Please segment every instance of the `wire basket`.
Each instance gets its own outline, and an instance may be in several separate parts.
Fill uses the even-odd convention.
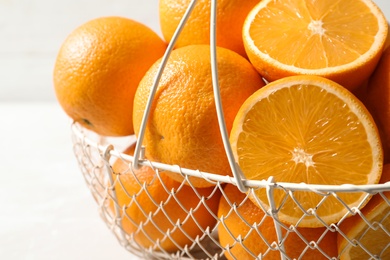
[[[183,168],[177,165],[170,165],[148,160],[143,157],[142,141],[153,97],[160,77],[178,36],[197,1],[192,0],[172,39],[162,60],[161,66],[150,95],[138,138],[134,136],[119,138],[111,138],[103,137],[83,128],[76,123],[72,123],[72,138],[75,155],[86,182],[99,208],[100,215],[122,246],[135,255],[148,259],[226,259],[226,255],[232,259],[308,259],[306,253],[316,250],[318,259],[340,259],[341,252],[330,253],[321,246],[330,234],[335,241],[337,235],[347,241],[348,247],[361,247],[366,253],[367,259],[386,259],[385,254],[390,258],[390,230],[381,224],[386,218],[390,218],[390,196],[384,192],[390,192],[390,183],[358,186],[347,184],[338,186],[326,185],[316,185],[274,182],[272,177],[267,180],[251,181],[243,179],[239,169],[233,158],[223,117],[217,78],[215,32],[217,0],[211,0],[211,12],[210,43],[213,87],[220,129],[226,153],[232,169],[233,177]],[[118,201],[118,187],[125,189],[120,177],[113,169],[113,164],[120,159],[127,168],[124,174],[134,176],[133,169],[142,166],[149,167],[155,172],[154,181],[160,181],[165,192],[164,199],[160,201],[148,191],[149,183],[139,181],[139,188],[153,203],[155,207],[151,212],[143,208],[138,201],[140,194],[128,194],[128,203],[122,205]],[[275,190],[283,191],[287,202],[296,204],[298,210],[302,210],[302,218],[313,217],[323,224],[322,229],[314,239],[306,236],[299,227],[299,220],[293,224],[285,224],[279,220],[278,214],[282,206],[276,208],[274,197]],[[359,239],[354,240],[347,236],[340,227],[351,216],[356,216],[362,219],[367,226],[366,232],[381,232],[387,234],[388,243],[373,253],[366,249]],[[258,189],[262,189],[266,192],[270,208],[265,208],[260,202],[257,206],[264,214],[254,222],[243,217],[240,213],[251,195]],[[317,215],[317,210],[324,201],[331,199],[344,206],[346,214],[337,223],[327,224]],[[387,203],[384,216],[381,221],[371,223],[359,209],[365,203],[375,194]],[[293,193],[302,191],[315,193],[322,198],[317,206],[308,210],[301,206],[302,202],[297,200]],[[226,215],[220,216],[207,204],[213,196],[218,196],[218,201],[224,199],[230,209]],[[214,184],[207,196],[191,185],[190,176],[200,177]],[[360,192],[366,194],[358,206],[350,207],[340,198],[341,193]],[[166,171],[180,174],[185,178],[174,189],[164,184],[163,175]],[[237,235],[225,224],[227,219],[234,214],[248,228]],[[186,208],[178,195],[185,187],[191,189],[196,199],[192,208]],[[173,219],[166,213],[171,202],[177,203],[186,216],[181,219]],[[230,199],[225,190],[226,185],[235,185],[242,193],[242,200],[238,203]],[[256,252],[244,242],[254,234],[265,247],[261,252]],[[137,205],[145,220],[137,223],[125,210],[132,205]],[[295,240],[299,240],[301,251],[292,256],[286,246],[291,236]],[[162,214],[171,227],[167,230],[154,221],[154,216]],[[218,230],[225,227],[231,242],[226,244],[221,243]],[[198,218],[200,214],[209,214],[212,221],[210,225],[203,225]],[[200,231],[195,237],[184,226],[190,222]],[[174,232],[181,232],[187,241],[183,246],[179,241],[175,241]],[[276,236],[271,240],[264,235],[264,227],[271,228]],[[135,145],[134,155],[130,156],[122,152],[131,144]],[[175,250],[168,250],[162,245],[166,240],[174,245]],[[156,240],[149,232],[148,225],[161,236]],[[136,227],[131,233],[125,226],[125,221]],[[147,242],[147,246],[138,240],[139,235]],[[235,252],[237,247],[241,247],[240,255]]]

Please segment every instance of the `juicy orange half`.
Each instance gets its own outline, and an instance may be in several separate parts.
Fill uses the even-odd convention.
[[[369,259],[373,256],[379,257],[379,259],[390,259],[390,191],[388,190],[377,194],[375,194],[368,204],[361,210],[360,214],[357,213],[340,224],[340,228],[342,232],[338,233],[338,239],[337,239],[339,255],[341,260],[361,260]],[[384,167],[380,183],[390,183],[390,164],[386,164]]]
[[[380,9],[370,0],[340,0],[336,1],[322,0],[262,0],[247,16],[243,29],[243,38],[246,51],[251,62],[269,82],[286,76],[306,74],[323,76],[335,81],[349,89],[355,88],[368,78],[374,69],[382,52],[387,35],[388,27],[386,19]]]
[[[338,84],[322,77],[301,75],[288,77],[272,82],[256,92],[246,100],[238,112],[231,131],[230,140],[234,156],[246,179],[253,180],[266,180],[272,175],[277,182],[336,185],[349,184],[361,185],[378,183],[381,174],[383,155],[378,132],[372,117],[362,103],[350,92]],[[349,207],[362,206],[368,201],[366,194],[358,192],[340,192],[334,194],[304,191],[286,191],[282,189],[275,189],[274,197],[280,221],[304,227],[319,227],[324,222],[329,224],[337,222],[347,211],[345,204]],[[259,201],[265,208],[269,205],[265,189],[261,188],[252,190],[255,196],[251,196],[255,202]]]

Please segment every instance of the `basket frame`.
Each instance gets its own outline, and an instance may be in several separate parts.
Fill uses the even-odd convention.
[[[211,0],[210,31],[210,53],[212,82],[219,127],[224,147],[233,176],[225,176],[207,172],[191,169],[183,168],[177,165],[170,165],[158,162],[151,162],[144,158],[144,148],[142,145],[147,123],[151,110],[153,100],[161,77],[178,37],[196,4],[198,0],[191,0],[191,1],[171,40],[163,57],[148,98],[144,114],[141,123],[139,134],[135,143],[135,148],[134,155],[132,156],[118,152],[112,144],[102,145],[100,141],[94,141],[86,137],[81,127],[75,121],[72,125],[72,131],[76,138],[82,140],[83,145],[93,147],[99,151],[103,160],[105,163],[104,167],[111,186],[114,187],[115,181],[111,175],[112,170],[109,162],[111,157],[122,158],[127,161],[136,169],[142,166],[148,166],[152,163],[154,167],[164,171],[172,172],[190,177],[198,177],[216,184],[233,184],[243,193],[253,192],[253,189],[261,188],[265,189],[270,207],[262,210],[274,219],[273,220],[278,242],[277,248],[280,252],[281,259],[287,259],[284,253],[285,251],[281,226],[278,216],[278,210],[275,203],[274,196],[274,192],[278,189],[289,190],[289,192],[300,191],[308,191],[323,194],[331,196],[337,193],[360,192],[366,192],[367,196],[388,191],[390,192],[390,182],[382,184],[360,185],[345,184],[341,185],[322,185],[299,183],[275,182],[274,177],[270,177],[266,180],[249,180],[245,179],[239,166],[236,162],[230,145],[228,133],[224,117],[221,98],[219,90],[216,43],[217,4],[218,0]],[[160,253],[153,251],[140,253],[139,248],[128,242],[127,235],[123,229],[121,220],[115,218],[114,222],[119,231],[114,232],[122,245],[140,256],[157,257],[165,257],[166,253]],[[337,224],[341,223],[346,219],[348,214],[361,214],[358,207],[348,208],[349,211],[338,223],[327,226],[328,230],[340,232]],[[115,217],[120,216],[121,207],[116,202],[115,207]],[[113,201],[117,201],[117,194],[114,188],[111,191]],[[105,213],[101,213],[103,219],[108,217]],[[218,256],[208,256],[215,259]],[[349,241],[351,244],[355,241]],[[348,241],[348,237],[344,236]]]

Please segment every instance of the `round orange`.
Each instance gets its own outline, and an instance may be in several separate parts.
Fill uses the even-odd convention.
[[[221,245],[226,249],[225,253],[226,259],[254,259],[261,256],[265,259],[281,259],[280,250],[275,250],[278,240],[273,219],[267,215],[246,196],[246,194],[240,192],[235,186],[228,184],[223,191],[224,196],[221,197],[218,212],[218,216],[222,222],[218,226],[219,240]],[[332,257],[337,257],[336,232],[327,231],[326,228],[293,228],[286,225],[282,230],[283,237],[284,253],[287,259],[328,259]],[[310,248],[314,243],[320,249]],[[272,244],[273,249],[269,248]]]
[[[102,17],[87,22],[74,30],[66,39],[59,50],[54,69],[54,87],[57,98],[64,111],[75,121],[99,134],[109,136],[122,136],[134,134],[132,119],[133,98],[139,82],[151,65],[165,53],[166,43],[154,32],[144,25],[133,20],[121,17]]]
[[[387,49],[390,45],[390,33],[387,34],[387,37],[385,42],[384,49]],[[388,33],[390,31],[390,23],[388,23]]]
[[[115,188],[117,199],[117,204],[120,209],[120,215],[122,227],[125,232],[133,237],[134,241],[143,248],[158,251],[167,251],[171,252],[182,248],[186,245],[190,247],[196,238],[203,235],[203,231],[208,227],[213,228],[217,220],[214,216],[217,211],[220,195],[220,191],[214,187],[194,189],[188,186],[175,181],[150,167],[144,166],[136,170],[122,159],[117,159],[113,166],[113,170],[115,181],[114,190]],[[130,147],[124,153],[132,155],[134,151],[134,147]]]
[[[388,162],[390,155],[386,152],[390,150],[390,48],[387,48],[382,55],[378,65],[368,81],[366,102],[367,106],[373,115],[378,127],[382,133],[382,140],[385,152],[385,158]]]
[[[230,49],[246,57],[242,37],[242,26],[246,17],[249,12],[260,0],[218,0],[217,5],[216,35],[217,45],[223,47]],[[176,47],[181,47],[194,44],[210,44],[210,9],[211,7],[210,0],[198,0],[179,37],[176,43]],[[191,1],[192,0],[159,0],[160,26],[165,40],[170,42],[179,24]]]
[[[221,137],[216,110],[212,83],[210,55],[210,45],[192,45],[173,50],[161,78],[152,104],[143,141],[146,156],[152,160],[185,168],[229,176],[231,172]],[[234,118],[241,104],[254,92],[264,85],[262,79],[253,67],[246,59],[234,52],[225,48],[217,47],[217,63],[219,75],[219,84],[224,116],[228,133],[230,131]],[[139,136],[141,122],[153,83],[161,61],[157,61],[141,81],[134,99],[134,114],[133,119],[136,136]],[[198,187],[215,185],[201,178],[188,177],[192,184]],[[181,174],[172,173],[171,177],[179,181],[183,179]]]

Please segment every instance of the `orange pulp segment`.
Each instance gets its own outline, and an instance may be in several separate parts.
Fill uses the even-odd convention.
[[[287,76],[305,74],[324,76],[335,81],[349,89],[357,88],[372,73],[383,49],[387,35],[388,27],[386,19],[380,9],[370,0],[340,0],[336,1],[322,0],[313,1],[309,0],[263,0],[249,13],[243,27],[243,36],[245,48],[251,62],[269,82]]]
[[[374,255],[375,255],[381,259],[390,259],[390,190],[374,195],[370,201],[361,211],[362,218],[359,213],[347,219],[340,224],[340,228],[344,235],[353,243],[349,243],[341,233],[338,234],[338,247],[340,258],[342,260],[349,260],[347,259],[359,260],[368,259]],[[383,171],[380,183],[385,183],[390,182],[390,163],[383,166]],[[356,242],[356,247],[351,244]]]
[[[234,156],[246,179],[253,180],[265,180],[273,176],[276,182],[337,185],[350,184],[361,185],[378,183],[381,174],[383,157],[378,131],[370,114],[360,101],[347,90],[331,80],[316,76],[301,75],[288,77],[272,82],[256,92],[243,103],[236,117],[231,131],[230,140]],[[351,207],[364,205],[368,200],[364,201],[365,193],[355,192],[331,194],[305,191],[294,191],[290,193],[281,189],[275,189],[274,197],[280,221],[304,227],[318,227],[323,226],[322,222],[330,224],[338,221],[347,211],[343,203]],[[252,191],[265,207],[269,206],[265,189],[257,189]]]

